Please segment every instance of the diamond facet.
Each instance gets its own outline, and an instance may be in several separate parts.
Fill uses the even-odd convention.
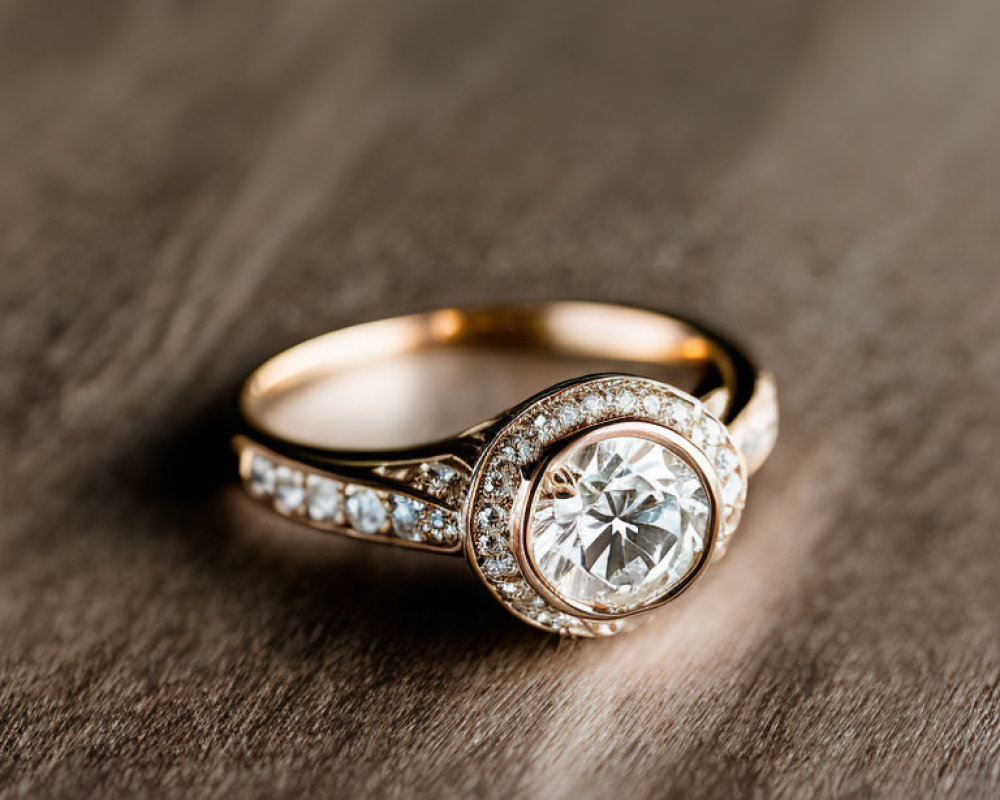
[[[701,477],[688,462],[660,443],[632,435],[621,434],[589,441],[585,439],[569,445],[549,463],[533,501],[528,532],[528,547],[533,563],[553,591],[565,600],[589,607],[600,607],[612,613],[625,612],[662,597],[695,570],[706,545],[711,519],[711,497]]]

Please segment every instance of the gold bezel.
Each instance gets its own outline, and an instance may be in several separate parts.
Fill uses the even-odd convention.
[[[721,491],[715,471],[702,452],[683,436],[663,426],[646,422],[625,421],[605,423],[557,441],[536,467],[530,479],[522,485],[515,501],[512,522],[512,551],[528,583],[553,606],[569,614],[586,619],[605,621],[622,619],[654,610],[673,600],[691,585],[702,574],[712,558],[721,525]],[[535,501],[540,484],[549,466],[560,458],[567,450],[618,437],[640,438],[663,447],[677,456],[692,468],[705,488],[710,502],[710,514],[704,546],[696,563],[686,575],[662,594],[622,610],[613,610],[600,604],[586,604],[563,596],[548,581],[535,563],[530,542]]]

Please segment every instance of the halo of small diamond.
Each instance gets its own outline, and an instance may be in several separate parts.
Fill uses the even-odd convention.
[[[466,551],[472,565],[496,597],[515,615],[546,631],[584,637],[610,635],[633,625],[635,618],[597,622],[570,614],[549,604],[526,580],[512,552],[512,521],[515,499],[550,445],[591,428],[613,422],[633,421],[654,423],[680,434],[698,448],[715,468],[722,493],[722,521],[715,552],[721,553],[737,526],[746,498],[747,468],[725,425],[694,397],[660,382],[636,377],[608,376],[587,379],[543,395],[521,408],[486,448],[474,470],[466,503]]]

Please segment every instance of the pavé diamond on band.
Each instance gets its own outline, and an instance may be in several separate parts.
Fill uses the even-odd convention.
[[[607,636],[627,629],[684,591],[729,545],[746,502],[747,480],[772,451],[777,435],[778,405],[774,380],[728,340],[684,319],[652,311],[603,303],[561,302],[503,308],[446,309],[358,325],[311,339],[268,360],[249,377],[239,399],[244,428],[233,440],[242,481],[249,494],[282,515],[317,528],[365,540],[448,554],[464,554],[479,579],[511,613],[542,630],[577,637]]]

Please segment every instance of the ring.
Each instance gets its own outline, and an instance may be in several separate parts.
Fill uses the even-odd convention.
[[[233,439],[243,485],[250,495],[285,518],[361,540],[466,557],[474,573],[509,612],[535,627],[569,637],[599,637],[626,631],[687,589],[730,545],[746,501],[747,479],[769,456],[777,436],[778,403],[775,381],[729,340],[685,319],[639,308],[590,302],[558,302],[502,308],[445,309],[357,325],[311,339],[271,358],[249,376],[239,396],[243,427]]]

